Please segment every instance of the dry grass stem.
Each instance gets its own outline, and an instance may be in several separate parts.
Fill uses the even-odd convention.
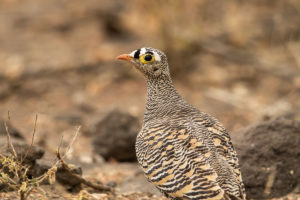
[[[10,133],[6,122],[4,122],[4,124],[6,131],[7,136],[8,148],[7,146],[8,149],[11,148],[16,159],[18,158],[17,154],[13,145],[11,141]]]
[[[62,158],[64,158],[68,153],[76,140],[80,130],[81,126],[78,126],[74,135],[65,152]]]
[[[276,177],[276,170],[277,166],[275,165],[270,168],[270,173],[267,180],[265,187],[264,194],[267,196],[269,196],[271,192],[272,188],[273,185]]]
[[[33,143],[34,143],[34,139],[36,131],[38,116],[36,113],[35,118],[34,127],[32,135],[31,142],[30,146],[26,152],[25,156],[24,157],[21,161],[22,164],[24,160],[25,160],[32,149]]]

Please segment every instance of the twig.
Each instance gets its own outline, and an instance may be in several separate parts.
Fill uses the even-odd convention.
[[[14,147],[11,141],[10,133],[6,122],[4,122],[5,129],[6,129],[8,146],[7,147],[9,150],[9,145],[11,147],[16,161],[18,160],[18,157]],[[9,110],[7,114],[8,120],[10,123],[10,112]],[[19,179],[19,176],[17,172],[17,170],[15,170],[15,174]]]
[[[15,190],[17,190],[18,189],[14,183],[12,184],[10,183],[6,180],[1,177],[0,176],[0,181],[5,184],[9,187]]]
[[[62,135],[61,138],[59,145],[57,149],[58,152],[60,152],[60,149],[62,145],[64,135]]]
[[[24,194],[25,198],[23,199],[27,199],[29,196],[31,192],[34,188],[35,187],[30,187]]]
[[[275,165],[271,167],[270,168],[270,174],[268,176],[267,183],[266,181],[264,193],[266,196],[269,196],[271,192],[276,176],[277,170],[277,166]]]
[[[14,147],[11,141],[10,133],[8,129],[7,123],[5,121],[4,124],[6,131],[7,135],[7,139],[8,147],[7,146],[8,150],[10,146],[13,152],[14,156],[14,157],[17,162],[18,158],[18,157]],[[15,174],[19,179],[19,173],[18,175],[16,168],[15,170]],[[10,117],[9,112],[8,110],[8,119],[10,122]]]
[[[23,162],[27,157],[28,155],[31,151],[33,146],[34,140],[35,135],[36,131],[38,116],[38,114],[36,114],[35,119],[34,127],[31,140],[31,143],[29,147],[26,152],[25,156],[24,157],[21,161],[22,164]]]
[[[63,169],[65,169],[69,173],[81,183],[89,187],[90,187],[99,191],[104,191],[111,192],[113,191],[112,188],[97,184],[91,183],[93,182],[88,181],[80,176],[80,175],[74,173],[66,163],[63,159],[59,152],[57,152],[57,157],[61,164]]]
[[[8,174],[4,173],[2,173],[0,177],[0,180],[4,183],[17,185],[17,182],[11,178]]]
[[[71,148],[77,138],[78,134],[80,130],[81,126],[78,126],[76,131],[72,139],[72,140],[69,144],[63,156],[61,157],[64,158],[65,157]]]
[[[6,130],[7,136],[8,146],[8,150],[10,146],[11,147],[14,155],[17,161],[18,156],[17,158],[17,154],[13,145],[11,141],[10,133],[8,129],[7,123],[5,121],[4,124]],[[8,115],[9,117],[9,114]]]

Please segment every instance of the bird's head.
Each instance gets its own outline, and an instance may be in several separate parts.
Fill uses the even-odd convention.
[[[117,59],[121,60],[125,60],[130,62],[141,72],[148,78],[156,78],[166,76],[170,76],[169,71],[167,59],[166,55],[163,52],[153,48],[149,47],[145,47],[140,49],[135,50],[129,54],[123,54],[117,57]]]

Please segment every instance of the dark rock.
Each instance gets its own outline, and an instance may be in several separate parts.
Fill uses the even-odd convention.
[[[66,113],[55,117],[56,120],[61,121],[65,121],[70,124],[73,125],[78,125],[82,124],[82,120],[83,121],[81,116],[77,114],[73,113]]]
[[[29,166],[34,165],[36,160],[42,158],[44,154],[44,150],[39,147],[35,146],[29,147],[31,146],[24,141],[19,139],[10,138],[15,151],[17,155],[18,160],[23,160],[23,163],[29,165]],[[7,140],[6,136],[2,136],[1,138],[0,136],[0,153],[5,156],[14,155],[13,149],[9,146],[7,144]]]
[[[37,177],[41,176],[47,172],[48,172],[48,171],[51,167],[51,165],[45,164],[40,164],[40,162],[39,162],[35,164],[33,169],[32,171],[32,175],[33,177]],[[47,180],[46,180],[42,183],[46,183],[49,181]]]
[[[108,181],[106,185],[109,187],[115,188],[117,185],[118,184],[114,181],[109,181],[109,183]]]
[[[135,117],[127,113],[125,113],[115,110],[108,114],[105,118],[96,125],[95,132],[93,133],[94,141],[93,143],[94,147],[94,151],[102,156],[106,159],[113,158],[119,161],[136,161],[135,148],[135,141],[138,131],[140,127],[139,120]]]
[[[7,134],[6,129],[4,123],[6,122],[7,127],[11,137],[19,138],[20,139],[24,139],[24,138],[20,132],[15,128],[12,126],[10,122],[0,119],[0,136],[6,136]]]
[[[44,150],[39,147],[35,146],[30,147],[30,145],[26,144],[19,144],[15,143],[14,146],[15,150],[17,154],[18,158],[21,158],[25,160],[23,161],[25,164],[28,163],[33,163],[38,159],[42,158],[45,152]],[[9,149],[10,153],[12,153],[12,149],[11,148]]]
[[[295,189],[300,183],[300,121],[287,119],[282,117],[257,124],[241,130],[236,133],[233,133],[233,142],[235,145],[240,161],[243,178],[245,185],[248,199],[270,199],[270,198],[283,196],[295,190]],[[266,190],[268,184],[269,186],[269,192]]]
[[[67,170],[62,167],[58,167],[56,174],[56,178],[58,182],[65,186],[69,186],[70,188],[71,189],[76,188],[81,185],[81,181],[79,180]],[[73,166],[71,169],[73,173],[81,176],[82,174],[82,169],[81,167]],[[70,168],[70,165],[69,166]]]

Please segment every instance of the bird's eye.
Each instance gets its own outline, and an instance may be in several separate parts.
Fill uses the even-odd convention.
[[[151,61],[152,59],[152,55],[149,54],[144,57],[145,61]]]
[[[149,53],[147,53],[145,54],[141,56],[140,56],[139,60],[144,64],[146,64],[151,63],[155,61],[154,56]]]

